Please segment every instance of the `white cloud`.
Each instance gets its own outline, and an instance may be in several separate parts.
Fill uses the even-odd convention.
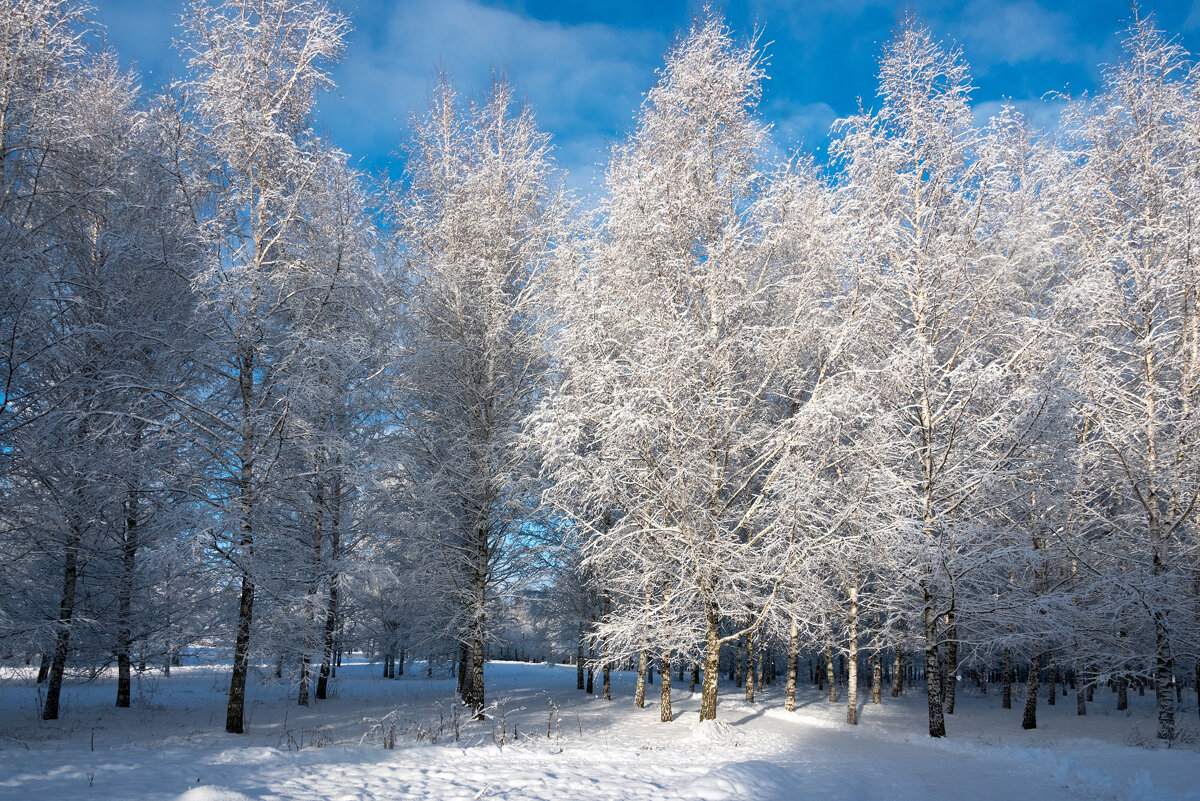
[[[1009,2],[1005,0],[973,0],[965,6],[949,29],[964,46],[969,61],[980,73],[992,64],[1012,65],[1030,61],[1066,63],[1080,60],[1080,46],[1073,33],[1071,17],[1063,13],[1048,10],[1032,0]]]
[[[541,126],[554,134],[560,162],[570,170],[591,172],[591,165],[605,158],[605,137],[614,137],[630,123],[668,43],[660,33],[627,30],[595,23],[573,25],[535,19],[508,9],[486,6],[472,0],[450,0],[440,3],[404,2],[394,6],[382,27],[354,35],[346,61],[335,72],[341,95],[322,104],[322,118],[338,142],[352,152],[379,152],[400,144],[411,113],[422,111],[439,62],[465,95],[486,91],[493,69],[504,69],[520,95],[530,100]],[[571,183],[585,184],[578,175]]]
[[[1066,100],[1050,98],[1042,100],[993,100],[977,102],[972,105],[972,113],[978,126],[985,127],[993,117],[999,114],[1004,105],[1010,105],[1022,114],[1035,129],[1051,134],[1057,131],[1061,123],[1061,116],[1067,104]]]
[[[773,139],[776,145],[787,153],[799,149],[810,152],[814,151],[817,147],[823,147],[828,137],[830,126],[839,116],[832,106],[825,102],[801,103],[790,100],[779,99],[764,106],[764,113],[774,122]]]
[[[1190,11],[1183,24],[1184,30],[1191,30],[1200,29],[1200,0],[1194,0]]]

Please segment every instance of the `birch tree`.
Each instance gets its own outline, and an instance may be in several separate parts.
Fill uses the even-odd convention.
[[[230,0],[218,6],[198,2],[186,20],[185,52],[189,57],[188,112],[193,120],[190,169],[204,249],[204,267],[195,284],[208,320],[208,363],[213,370],[211,393],[184,407],[213,460],[212,472],[219,477],[211,496],[225,503],[213,533],[213,544],[240,584],[233,664],[227,709],[226,731],[244,733],[243,709],[250,652],[257,575],[263,563],[255,559],[281,439],[291,414],[288,376],[324,308],[319,302],[305,319],[297,316],[300,299],[327,289],[325,283],[305,283],[306,233],[310,203],[319,191],[322,164],[335,157],[310,129],[312,111],[320,91],[332,87],[327,71],[342,53],[347,19],[316,0]]]
[[[936,44],[928,30],[909,23],[887,47],[880,68],[879,109],[841,121],[830,151],[843,170],[837,210],[855,220],[854,244],[878,315],[860,341],[864,370],[876,370],[882,415],[890,422],[874,456],[881,466],[879,494],[901,537],[892,544],[910,554],[909,573],[920,594],[931,737],[946,735],[941,680],[943,646],[948,646],[948,681],[954,681],[957,607],[954,584],[980,551],[970,545],[989,540],[969,510],[1013,456],[1032,407],[1012,378],[1011,360],[1035,326],[1028,309],[1015,305],[1013,262],[989,252],[992,218],[988,211],[997,165],[969,110],[970,78],[960,53]]]
[[[1148,651],[1140,654],[1149,663],[1156,694],[1159,738],[1169,740],[1176,734],[1172,693],[1174,660],[1194,622],[1188,619],[1196,560],[1194,515],[1197,499],[1197,389],[1200,384],[1200,327],[1197,315],[1197,189],[1194,169],[1200,154],[1196,133],[1200,110],[1195,88],[1195,69],[1184,50],[1145,19],[1136,19],[1129,32],[1122,61],[1105,72],[1103,90],[1093,99],[1076,101],[1066,119],[1069,143],[1078,164],[1068,180],[1064,216],[1079,244],[1070,261],[1070,288],[1063,296],[1063,316],[1074,358],[1073,386],[1080,395],[1087,434],[1081,438],[1084,472],[1096,476],[1085,506],[1098,535],[1078,539],[1077,557],[1103,587],[1098,596],[1122,599],[1112,619],[1141,619]]]
[[[613,149],[599,234],[558,279],[555,311],[562,382],[545,406],[537,432],[546,447],[546,463],[556,481],[576,491],[558,507],[591,529],[585,543],[586,560],[614,591],[614,612],[599,629],[617,654],[650,650],[704,663],[702,721],[715,718],[720,647],[760,628],[798,547],[794,523],[775,513],[781,461],[797,423],[782,427],[781,396],[808,403],[821,394],[819,381],[786,394],[804,323],[819,327],[824,311],[800,286],[819,284],[820,264],[810,244],[820,241],[822,196],[803,164],[768,167],[766,127],[755,117],[764,75],[756,44],[737,44],[718,15],[698,20],[670,54],[627,142]],[[605,507],[614,510],[613,526],[596,526]]]
[[[550,365],[534,303],[538,276],[564,232],[565,199],[556,184],[548,137],[537,129],[532,111],[515,103],[512,87],[497,78],[488,97],[464,105],[445,79],[434,91],[427,115],[414,123],[413,143],[407,149],[406,186],[395,207],[409,284],[397,410],[421,518],[412,534],[423,550],[436,586],[449,603],[440,607],[451,621],[448,633],[463,645],[463,701],[481,718],[485,703],[483,678],[489,616],[497,599],[517,586],[531,567],[528,550],[537,512],[537,470],[522,436],[525,420],[546,388]]]

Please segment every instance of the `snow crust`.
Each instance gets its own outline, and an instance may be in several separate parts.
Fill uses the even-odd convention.
[[[681,691],[674,694],[675,722],[660,723],[655,684],[645,709],[632,707],[633,675],[616,672],[611,703],[576,691],[573,668],[493,662],[487,665],[489,699],[495,702],[490,722],[476,724],[459,717],[456,740],[452,679],[380,680],[375,667],[360,663],[342,667],[333,698],[307,709],[296,707],[286,686],[254,683],[248,699],[249,734],[239,737],[222,732],[227,666],[205,665],[177,668],[170,679],[143,675],[131,709],[114,709],[112,678],[68,683],[62,720],[47,723],[37,720],[33,677],[15,669],[0,673],[0,800],[13,801],[380,801],[397,799],[562,801],[566,799],[750,801],[799,798],[926,801],[931,798],[979,801],[1185,801],[1200,798],[1200,757],[1195,744],[1195,708],[1179,717],[1190,735],[1169,750],[1154,742],[1153,696],[1132,696],[1130,713],[1115,712],[1115,696],[1101,689],[1085,718],[1076,717],[1073,698],[1039,708],[1039,730],[1020,730],[1020,708],[1001,710],[997,692],[984,697],[962,686],[957,713],[948,720],[949,738],[934,741],[925,734],[925,698],[918,692],[860,708],[860,726],[844,724],[845,703],[830,704],[813,687],[801,686],[795,712],[785,712],[778,684],[748,704],[735,688],[722,686],[717,721],[698,723],[699,697]],[[396,724],[395,750],[382,748],[380,720]]]

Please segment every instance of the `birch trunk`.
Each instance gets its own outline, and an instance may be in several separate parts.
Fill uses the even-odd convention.
[[[670,652],[663,652],[661,656],[661,678],[660,701],[660,722],[671,722],[673,718],[671,702],[671,684],[672,680],[671,673]]]
[[[645,708],[646,673],[648,660],[648,653],[646,649],[642,649],[639,653],[638,671],[637,676],[635,692],[634,705],[637,708]]]
[[[926,647],[925,652],[926,682],[928,698],[928,706],[929,732],[931,737],[944,737],[946,734],[941,693],[940,667],[938,654],[939,648],[937,633],[937,617],[934,610],[934,599],[926,584],[923,588],[924,596],[924,622]]]
[[[340,556],[340,543],[343,487],[340,476],[335,475],[332,487],[332,503],[329,538],[330,558],[334,568],[329,577],[329,585],[323,638],[322,659],[317,682],[316,698],[324,701],[327,697],[329,680],[334,669],[333,665],[334,643],[338,620],[339,586],[340,577],[337,567]]]
[[[257,444],[257,433],[253,419],[256,394],[255,379],[254,350],[245,342],[238,344],[239,384],[242,421],[238,472],[238,494],[240,521],[239,549],[241,581],[233,660],[227,703],[226,732],[238,734],[244,733],[244,709],[251,628],[253,616],[255,588],[250,565],[254,549],[254,531],[253,527],[255,451]]]
[[[63,576],[59,614],[56,624],[55,648],[48,673],[48,681],[46,695],[42,710],[42,720],[58,720],[60,698],[72,625],[77,588],[79,550],[82,540],[82,524],[73,521],[64,556]]]
[[[745,700],[749,703],[753,703],[755,699],[755,689],[756,679],[754,662],[755,660],[755,641],[753,629],[745,635],[746,658],[745,667]]]
[[[132,596],[135,578],[137,552],[139,547],[138,516],[138,492],[132,487],[127,494],[125,527],[122,544],[122,573],[118,601],[118,682],[116,706],[120,708],[129,708],[131,700],[131,674],[132,624]],[[167,670],[169,676],[169,656]]]
[[[1035,643],[1032,651],[1027,683],[1027,691],[1022,723],[1022,728],[1028,730],[1036,729],[1037,725],[1036,713],[1039,684],[1039,675],[1041,664],[1041,657],[1039,646]]]
[[[858,721],[857,703],[858,677],[858,594],[856,582],[852,582],[848,589],[849,601],[848,639],[847,669],[848,667],[846,722],[851,725],[857,725]]]
[[[944,704],[946,714],[953,714],[955,706],[957,682],[958,658],[958,649],[957,632],[954,615],[951,613],[946,616],[947,623],[946,634],[946,660],[943,666],[946,690]]]
[[[797,679],[799,650],[798,629],[798,621],[793,617],[791,621],[789,632],[787,677],[785,687],[785,709],[790,712],[795,710],[795,699]]]
[[[710,600],[705,607],[706,627],[706,641],[705,664],[703,675],[701,706],[699,716],[701,721],[716,719],[720,657],[719,620],[716,606]]]
[[[1011,709],[1012,703],[1012,685],[1013,683],[1012,676],[1011,652],[1007,647],[1004,651],[1003,664],[1003,673],[1002,680],[1003,684],[1002,693],[1002,708],[1007,709]]]
[[[825,678],[828,685],[828,701],[831,703],[837,703],[837,688],[835,676],[834,653],[833,646],[832,633],[832,629],[827,629],[826,634],[825,669]]]

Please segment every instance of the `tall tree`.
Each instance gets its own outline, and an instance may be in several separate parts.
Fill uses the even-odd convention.
[[[829,319],[812,289],[822,281],[821,242],[823,195],[804,164],[769,167],[767,129],[755,114],[764,77],[760,52],[754,43],[737,44],[717,14],[699,20],[670,53],[657,85],[647,95],[632,136],[613,150],[601,228],[583,255],[564,266],[555,283],[555,322],[563,382],[547,402],[538,430],[554,480],[572,488],[573,497],[559,499],[559,507],[591,529],[584,541],[589,566],[618,597],[601,631],[616,653],[663,652],[705,660],[701,720],[715,718],[720,647],[758,629],[792,563],[798,546],[794,519],[778,513],[783,458],[804,426],[802,414],[781,426],[781,396],[801,407],[822,396],[824,385],[819,368],[789,389],[800,339]],[[597,525],[608,509],[616,511],[610,527]]]
[[[209,394],[187,407],[192,425],[207,438],[215,481],[212,496],[225,504],[213,541],[240,584],[233,665],[227,708],[226,731],[244,733],[243,716],[257,578],[265,563],[255,555],[272,491],[272,471],[279,461],[281,438],[291,421],[290,374],[304,363],[301,354],[326,308],[319,300],[328,290],[327,277],[305,268],[313,245],[308,229],[313,204],[325,188],[320,178],[329,159],[341,159],[311,132],[311,115],[319,92],[332,86],[327,70],[341,54],[348,20],[316,0],[229,0],[217,6],[197,2],[185,22],[191,81],[185,86],[192,124],[191,173],[196,197],[210,199],[198,208],[205,263],[195,285],[207,317],[207,361],[213,371]]]
[[[1200,112],[1193,67],[1186,52],[1146,19],[1135,19],[1126,41],[1123,61],[1105,71],[1103,90],[1093,99],[1074,103],[1065,121],[1075,166],[1068,178],[1062,216],[1077,241],[1069,263],[1070,286],[1062,297],[1062,323],[1073,352],[1073,386],[1079,394],[1085,430],[1080,437],[1084,474],[1094,476],[1083,499],[1093,536],[1076,538],[1078,564],[1101,583],[1095,599],[1105,599],[1111,620],[1121,621],[1110,640],[1136,650],[1138,663],[1150,663],[1156,694],[1159,738],[1170,740],[1175,735],[1173,684],[1174,658],[1192,626],[1189,618],[1197,556],[1194,525],[1200,478],[1197,449],[1200,374],[1200,288],[1195,271],[1199,256],[1195,165],[1200,154],[1196,133]]]
[[[446,79],[435,89],[427,115],[415,123],[413,142],[407,150],[406,185],[396,205],[403,257],[409,273],[398,418],[403,429],[415,498],[423,514],[412,534],[423,543],[444,598],[451,631],[464,648],[463,702],[480,718],[484,708],[483,662],[493,604],[531,567],[526,553],[537,522],[537,468],[523,439],[524,422],[546,388],[550,365],[534,303],[538,276],[564,233],[565,198],[555,184],[548,137],[537,129],[531,110],[515,103],[511,86],[498,78],[486,99],[463,105]]]
[[[857,344],[863,370],[876,370],[880,420],[885,422],[873,458],[881,468],[876,494],[899,536],[889,546],[907,554],[908,572],[919,592],[925,644],[930,735],[945,736],[942,684],[943,665],[952,687],[956,673],[956,616],[961,612],[955,586],[989,538],[982,516],[971,514],[972,504],[989,507],[981,493],[995,489],[990,478],[1011,465],[1032,405],[1014,378],[1012,362],[1038,327],[1033,314],[1018,303],[1016,260],[997,258],[993,248],[994,220],[988,209],[999,172],[984,131],[975,126],[968,103],[972,87],[962,55],[937,44],[928,30],[909,22],[888,46],[880,64],[879,110],[842,120],[830,151],[843,169],[837,210],[852,219],[854,258],[862,263],[864,289],[877,313]]]

